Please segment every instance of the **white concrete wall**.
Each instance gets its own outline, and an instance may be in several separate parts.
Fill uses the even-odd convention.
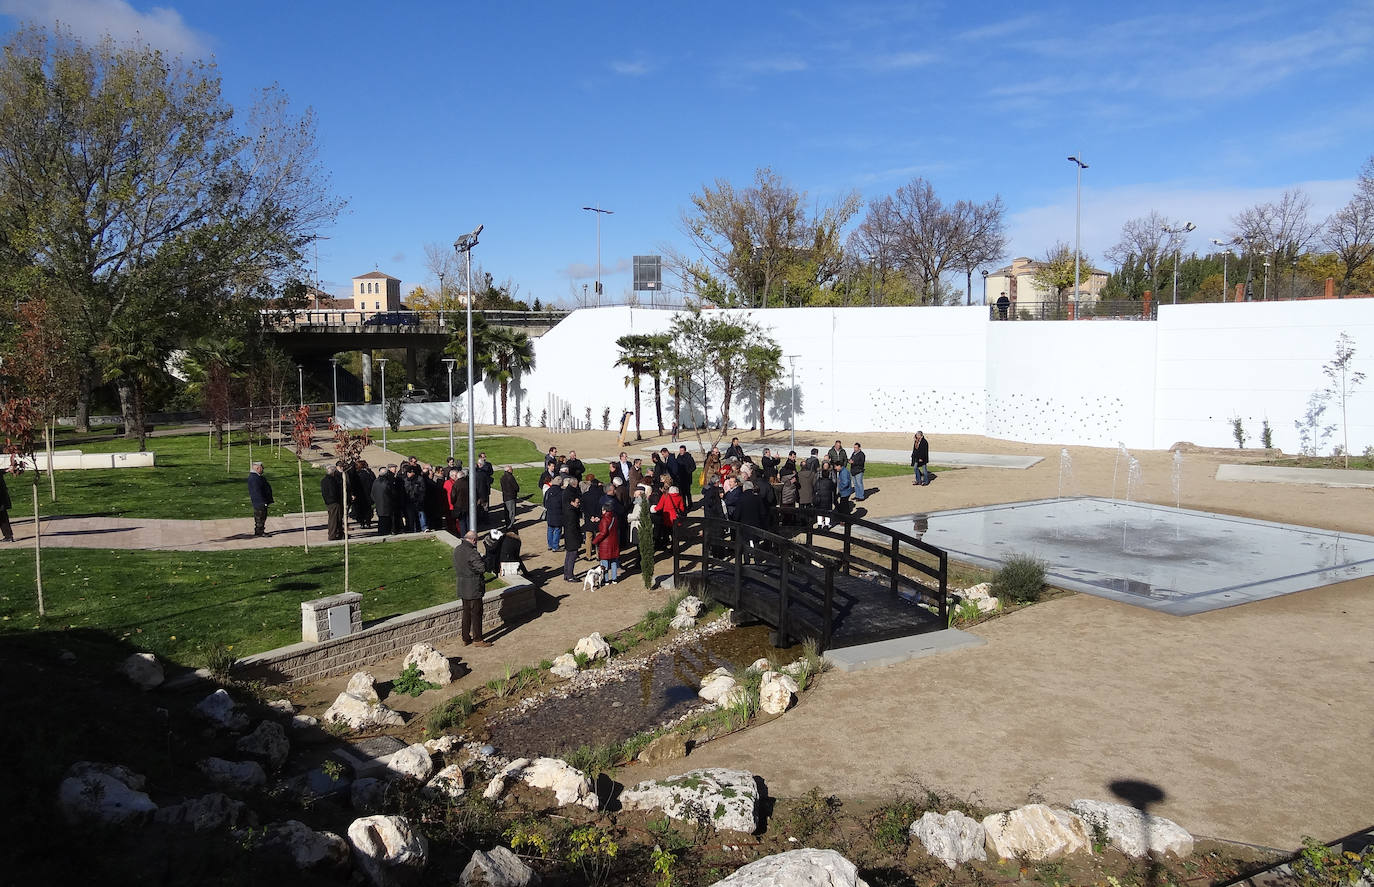
[[[1349,402],[1350,446],[1355,453],[1374,443],[1374,299],[1161,306],[1158,321],[1096,320],[1051,322],[990,322],[983,307],[777,309],[743,312],[768,329],[786,354],[797,354],[798,428],[852,433],[925,430],[932,434],[976,434],[1037,443],[1164,448],[1182,440],[1209,446],[1233,446],[1230,416],[1242,415],[1253,446],[1260,445],[1260,420],[1269,418],[1276,445],[1292,453],[1299,443],[1293,422],[1303,416],[1309,394],[1327,384],[1320,368],[1333,357],[1337,336],[1344,330],[1356,340],[1356,367],[1370,377]],[[634,402],[614,341],[623,334],[667,331],[673,312],[620,306],[578,310],[535,342],[536,369],[511,385],[511,411],[530,406],[535,424],[550,394],[566,400],[579,422],[590,406],[598,429],[603,408],[610,406],[614,420]],[[769,406],[768,427],[785,428],[791,381],[784,359],[784,377]],[[738,393],[731,420],[744,429],[755,419],[751,392]],[[654,426],[652,384],[645,381],[641,393],[643,427]],[[478,418],[485,423],[491,414],[490,393],[478,388]],[[1339,405],[1332,402],[1322,424],[1339,424]],[[664,388],[664,422],[671,422],[671,399]],[[719,416],[718,393],[711,394],[710,417]],[[1339,431],[1327,442],[1326,451],[1341,441]]]

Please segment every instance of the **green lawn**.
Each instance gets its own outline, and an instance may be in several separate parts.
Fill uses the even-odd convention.
[[[249,448],[242,434],[237,434],[230,448],[207,450],[208,435],[190,434],[147,439],[148,449],[156,454],[156,467],[56,471],[57,502],[51,502],[46,478],[40,484],[40,506],[44,515],[118,516],[172,519],[209,519],[251,515],[248,496]],[[252,449],[253,460],[262,461],[276,500],[269,513],[275,515],[300,512],[295,453],[256,444]],[[136,452],[138,442],[115,439],[66,444],[58,449],[73,448],[85,453]],[[322,510],[316,474],[308,468],[305,475],[307,510]],[[28,513],[28,494],[20,494],[15,509],[20,516]],[[9,480],[12,496],[24,481]],[[233,461],[226,471],[226,455]]]
[[[200,665],[215,642],[223,643],[238,657],[301,641],[300,602],[343,591],[343,550],[339,545],[313,549],[307,554],[297,547],[211,552],[119,551],[96,549],[45,549],[43,555],[46,617],[39,620],[34,589],[32,549],[5,546],[0,551],[0,634],[38,630],[97,629],[173,661]],[[363,594],[363,619],[369,621],[432,606],[455,599],[450,547],[431,539],[358,544],[350,547],[350,590]]]
[[[520,437],[477,437],[475,441],[475,452],[485,452],[489,461],[500,470],[507,464],[540,461],[544,455],[531,441]],[[448,439],[437,440],[418,440],[389,438],[388,444],[391,451],[401,453],[407,457],[413,455],[422,462],[430,464],[443,464],[449,455]],[[456,435],[454,439],[454,455],[466,465],[467,461],[467,444],[465,435]],[[373,441],[380,446],[381,440],[380,435],[374,435]],[[425,436],[440,436],[431,432]]]

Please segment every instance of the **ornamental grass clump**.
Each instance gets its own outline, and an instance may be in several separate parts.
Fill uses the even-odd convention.
[[[1036,558],[1026,555],[1016,555],[1007,560],[1001,569],[995,573],[991,583],[990,594],[995,597],[1019,603],[1028,603],[1038,601],[1043,591],[1045,576],[1045,567],[1043,562]]]

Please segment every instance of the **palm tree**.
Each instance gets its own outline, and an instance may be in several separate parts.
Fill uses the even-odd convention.
[[[494,374],[494,367],[491,357],[495,350],[493,338],[498,329],[488,325],[482,312],[473,312],[472,319],[473,362],[473,382]],[[456,328],[449,342],[443,352],[457,361],[456,367],[460,370],[460,377],[466,385],[467,348],[466,327]],[[473,392],[468,392],[469,410],[473,407]]]
[[[533,344],[525,332],[505,327],[497,327],[490,331],[487,368],[486,376],[500,385],[501,423],[503,427],[508,425],[507,413],[508,387],[513,377],[533,369],[535,362]]]
[[[632,384],[634,389],[634,410],[637,441],[643,439],[640,430],[640,377],[652,371],[655,364],[653,337],[645,334],[629,334],[619,337],[615,342],[621,353],[614,365],[626,368],[630,373],[630,377],[626,379],[626,384]]]
[[[672,363],[671,347],[672,337],[670,333],[647,335],[652,350],[649,370],[653,377],[656,418],[659,436],[664,435],[664,426],[662,406],[662,384],[663,376],[670,371]]]
[[[761,343],[747,346],[744,353],[745,368],[744,375],[757,386],[758,400],[758,420],[760,438],[765,434],[766,398],[783,375],[780,362],[782,355],[782,348],[774,344]]]

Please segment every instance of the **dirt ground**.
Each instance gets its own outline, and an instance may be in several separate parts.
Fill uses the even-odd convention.
[[[618,774],[626,783],[701,766],[741,766],[761,776],[774,795],[797,796],[813,786],[845,798],[874,799],[923,785],[995,805],[1013,805],[1034,797],[1061,804],[1082,797],[1112,800],[1109,783],[1127,778],[1155,784],[1165,797],[1152,809],[1198,834],[1290,849],[1307,833],[1328,840],[1371,826],[1374,810],[1374,580],[1359,580],[1182,619],[1082,594],[1058,598],[976,627],[986,646],[857,673],[830,672],[794,711],[770,723],[708,744],[687,758],[654,769],[631,767]],[[1275,484],[1225,483],[1213,479],[1219,463],[1263,460],[1262,451],[1184,449],[1181,505],[1185,507],[1374,535],[1374,490]],[[879,516],[1051,497],[1059,493],[1060,448],[937,433],[930,436],[933,451],[1036,454],[1046,458],[1028,471],[973,468],[947,472],[930,487],[913,487],[907,477],[877,479],[867,508]],[[473,656],[471,680],[487,680],[502,663],[528,664],[560,653],[592,627],[606,632],[630,623],[663,595],[644,592],[634,577],[635,594],[623,586],[594,598],[573,593],[552,611]],[[1064,494],[1111,495],[1114,450],[1072,446],[1073,481]],[[1133,452],[1142,466],[1141,500],[1173,504],[1170,451]],[[522,428],[539,444],[594,457],[614,455],[614,433],[547,434]],[[798,448],[860,440],[867,449],[910,449],[910,434],[819,433],[798,435]],[[326,706],[343,680],[312,689]],[[788,442],[785,431],[765,439],[773,447]],[[552,566],[554,556],[543,554],[531,566]],[[565,595],[561,580],[553,579],[551,590]],[[646,436],[640,447],[668,440]]]

